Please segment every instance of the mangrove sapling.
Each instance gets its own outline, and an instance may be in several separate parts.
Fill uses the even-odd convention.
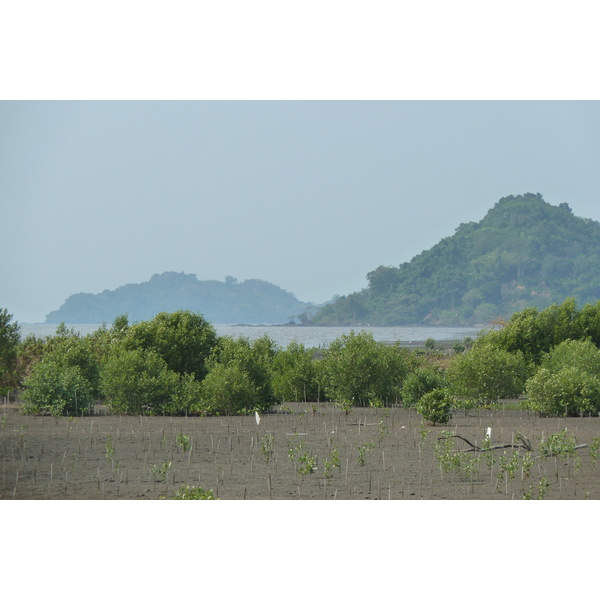
[[[463,460],[461,466],[463,472],[465,476],[471,485],[471,492],[473,488],[473,483],[475,478],[479,473],[479,464],[481,460],[481,456],[479,455],[474,457],[469,460]]]
[[[592,440],[590,447],[590,457],[594,466],[595,466],[597,462],[600,457],[600,437],[597,437]]]
[[[111,436],[108,436],[105,443],[106,450],[106,454],[105,455],[108,462],[112,463],[113,460],[115,455],[115,448]]]
[[[316,471],[316,466],[317,456],[309,454],[308,452],[298,457],[298,474],[303,475],[311,474]]]
[[[549,435],[545,441],[542,435],[540,438],[540,449],[542,458],[546,459],[550,457],[568,457],[575,454],[577,449],[587,447],[588,444],[578,445],[575,436],[567,435],[567,427],[562,432]]]
[[[537,487],[531,485],[528,491],[524,493],[524,499],[529,500],[534,499],[533,497],[534,490],[537,490],[538,494],[536,500],[541,500],[545,499],[548,489],[550,485],[545,477],[542,478]]]
[[[176,493],[172,499],[177,500],[217,500],[212,490],[207,491],[200,487],[195,488],[191,486],[187,485],[182,485]],[[161,499],[165,499],[163,496]]]
[[[330,479],[332,476],[332,469],[336,467],[341,467],[339,452],[336,446],[331,446],[330,452],[329,459],[324,460],[324,467],[323,474],[326,479]]]
[[[269,463],[271,457],[272,457],[274,450],[274,434],[271,432],[266,432],[262,437],[261,451],[267,463]]]
[[[187,452],[191,447],[191,441],[190,436],[183,434],[183,432],[179,432],[176,437],[176,443],[178,447],[182,449],[183,452]]]
[[[523,459],[522,466],[522,478],[528,478],[531,473],[531,469],[535,463],[535,459],[532,452],[528,451],[525,455]]]
[[[367,454],[374,446],[373,441],[368,443],[361,446],[357,446],[358,455],[357,460],[357,464],[362,467],[366,464],[366,458]]]
[[[450,431],[443,431],[441,437],[439,437],[435,445],[435,454],[440,464],[440,467],[443,472],[447,473],[460,470],[462,462],[460,453],[454,452],[454,442],[453,438],[457,437]]]
[[[166,481],[168,474],[172,464],[171,462],[166,462],[166,460],[160,468],[156,464],[151,467],[152,478],[156,480],[159,476],[162,481]]]
[[[420,451],[422,451],[425,444],[430,431],[424,427],[422,423],[421,424],[419,432],[420,437],[419,446]]]

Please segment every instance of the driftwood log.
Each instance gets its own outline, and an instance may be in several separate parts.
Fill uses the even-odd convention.
[[[457,438],[462,440],[467,443],[470,447],[460,452],[483,452],[508,448],[523,448],[529,452],[533,451],[531,444],[527,437],[520,433],[515,435],[514,440],[520,443],[513,443],[496,445],[482,448],[474,444],[462,436],[454,434],[455,435],[444,436],[438,437],[438,440],[452,438]],[[587,444],[582,444],[574,447],[574,450],[578,450],[587,447]],[[550,456],[554,456],[554,453],[547,455]]]

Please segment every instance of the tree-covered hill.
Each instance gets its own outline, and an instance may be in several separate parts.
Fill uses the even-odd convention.
[[[99,294],[81,293],[70,296],[59,309],[48,314],[45,323],[56,323],[65,322],[70,324],[111,322],[119,315],[128,314],[130,322],[150,319],[160,312],[170,312],[182,309],[201,313],[209,322],[223,324],[269,324],[286,323],[313,305],[297,300],[294,295],[273,284],[257,279],[252,279],[239,282],[229,275],[224,282],[213,280],[199,281],[195,275],[181,273],[168,272],[154,275],[149,281],[137,284],[128,284],[111,291],[107,290]]]
[[[567,203],[553,206],[544,201],[541,194],[528,194],[501,198],[479,223],[472,222],[461,224],[452,235],[398,267],[379,267],[367,275],[368,287],[359,292],[338,298],[335,302],[323,307],[310,322],[315,325],[352,325],[356,324],[387,325],[423,324],[456,325],[484,323],[496,317],[506,317],[528,306],[543,309],[554,303],[561,303],[568,297],[574,297],[579,304],[594,303],[600,298],[600,223],[573,215]]]

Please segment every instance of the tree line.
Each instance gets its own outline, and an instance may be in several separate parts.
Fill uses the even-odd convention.
[[[415,408],[429,423],[447,423],[453,411],[497,403],[500,398],[521,398],[522,408],[546,415],[599,415],[600,408],[600,301],[577,309],[574,298],[540,311],[531,307],[514,314],[501,328],[481,333],[476,340],[456,345],[449,359],[439,362],[434,340],[428,340],[427,349],[416,351],[375,341],[369,331],[351,332],[334,340],[327,349],[318,352],[295,341],[281,348],[267,336],[252,341],[244,337],[217,336],[214,327],[199,314],[188,311],[160,313],[150,320],[130,324],[126,315],[84,336],[60,324],[54,336],[20,338],[19,326],[5,309],[0,310],[0,392],[17,391],[26,414],[84,415],[100,402],[115,414],[178,415],[227,415],[270,411],[275,405],[293,401],[331,402],[348,412],[357,406],[381,406],[402,405]]]

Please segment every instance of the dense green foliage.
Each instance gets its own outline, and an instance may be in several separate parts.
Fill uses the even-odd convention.
[[[28,339],[23,345],[31,354],[27,357],[29,374],[23,380],[23,392],[24,408],[27,413],[49,412],[54,415],[67,414],[84,414],[99,399],[100,371],[99,361],[94,351],[93,338],[88,336],[82,337],[61,325],[57,330],[57,335],[39,343],[33,338]]]
[[[539,364],[544,354],[549,352],[552,348],[567,340],[581,340],[589,338],[597,347],[600,343],[600,301],[593,304],[587,304],[578,312],[574,298],[568,298],[561,304],[555,304],[541,311],[531,307],[512,315],[506,326],[499,330],[490,332],[486,336],[486,341],[510,352],[521,351],[528,361]]]
[[[590,340],[566,340],[554,348],[542,358],[540,370],[526,383],[527,398],[524,403],[525,407],[540,413],[570,416],[589,414],[599,415],[600,407],[600,350]]]
[[[600,409],[600,378],[571,366],[567,366],[555,372],[542,368],[528,381],[526,386],[527,398],[524,402],[524,406],[528,409],[547,415],[574,416],[591,414],[597,417]]]
[[[456,356],[448,370],[446,376],[453,393],[457,396],[486,402],[495,401],[501,398],[513,398],[518,396],[524,388],[528,375],[528,367],[522,353],[518,351],[512,353],[490,344],[478,343],[470,351]]]
[[[531,307],[514,314],[502,329],[482,332],[470,349],[449,354],[430,343],[427,351],[414,352],[375,341],[371,333],[360,331],[341,336],[317,354],[296,341],[281,349],[267,336],[258,339],[217,337],[212,326],[200,315],[184,311],[158,314],[153,320],[129,325],[127,317],[118,317],[110,328],[104,326],[84,337],[60,324],[55,335],[42,340],[31,336],[19,343],[13,353],[11,377],[20,383],[25,413],[84,414],[97,402],[104,402],[114,414],[185,415],[245,414],[271,410],[274,405],[290,401],[331,401],[347,412],[355,406],[387,406],[402,401],[406,407],[415,407],[427,422],[444,423],[453,410],[464,409],[526,394],[522,401],[525,408],[547,415],[597,415],[600,411],[600,302],[578,309],[573,298],[540,311]]]
[[[80,368],[69,364],[57,356],[41,360],[35,370],[25,383],[23,392],[24,412],[28,414],[47,412],[54,416],[85,414],[94,403],[96,399],[89,381],[83,374]]]
[[[417,412],[422,416],[424,420],[433,424],[446,424],[451,418],[452,399],[446,389],[435,389],[422,396],[416,405]]]
[[[403,406],[414,406],[425,394],[434,390],[446,387],[446,380],[444,375],[436,369],[424,367],[416,369],[408,373],[403,383],[401,391]]]
[[[313,359],[313,351],[306,349],[301,343],[292,342],[284,349],[279,350],[273,359],[272,374],[273,393],[278,403],[282,403],[286,401],[320,401],[320,394],[318,362]]]
[[[352,325],[363,323],[378,325],[483,323],[499,316],[507,317],[530,306],[541,310],[572,295],[579,303],[596,302],[600,295],[600,223],[574,216],[567,204],[552,207],[537,193],[502,198],[479,223],[460,224],[453,236],[443,239],[439,243],[398,267],[379,267],[367,275],[368,288],[341,298],[321,309],[310,322],[316,325]]]
[[[14,379],[13,375],[18,353],[18,348],[20,340],[20,327],[17,322],[13,322],[13,316],[5,309],[0,309],[0,392],[4,393],[14,386]]]
[[[409,362],[405,352],[394,346],[387,346],[374,340],[370,332],[362,331],[358,333],[352,331],[332,342],[324,355],[321,366],[321,378],[327,397],[338,405],[348,409],[353,406],[363,406],[392,404],[400,398],[402,384],[409,370]]]
[[[276,402],[272,387],[272,363],[277,351],[274,342],[265,336],[253,341],[243,337],[235,339],[225,336],[219,339],[212,352],[208,364],[208,374],[202,385],[202,406],[205,411],[215,413],[238,413],[269,410]]]
[[[255,279],[239,282],[229,275],[224,282],[211,280],[199,281],[195,275],[181,273],[167,272],[162,274],[156,274],[147,282],[126,285],[111,291],[107,290],[99,294],[79,293],[69,297],[59,309],[47,314],[46,323],[93,323],[112,322],[118,315],[127,314],[132,321],[148,320],[161,312],[171,312],[183,308],[192,312],[202,313],[211,323],[229,324],[242,323],[286,323],[313,305],[295,299],[294,295],[268,282]]]
[[[114,413],[145,414],[172,414],[177,412],[170,405],[178,390],[179,378],[175,372],[169,369],[167,364],[159,354],[151,350],[115,348],[103,366],[101,389],[108,405]]]
[[[542,414],[572,416],[583,414],[599,415],[600,407],[600,303],[588,304],[578,311],[574,298],[569,298],[560,304],[554,304],[540,312],[532,306],[514,314],[502,329],[488,332],[478,338],[472,349],[463,356],[456,357],[448,371],[447,376],[457,394],[473,398],[509,397],[525,392],[524,407]],[[495,393],[486,392],[495,389]]]
[[[207,371],[205,363],[217,341],[217,336],[213,326],[200,315],[187,311],[179,311],[171,313],[162,312],[149,320],[134,324],[125,330],[121,344],[125,349],[134,349],[151,350],[157,353],[165,362],[169,369],[181,375],[188,374],[192,375],[199,381],[203,379]]]

